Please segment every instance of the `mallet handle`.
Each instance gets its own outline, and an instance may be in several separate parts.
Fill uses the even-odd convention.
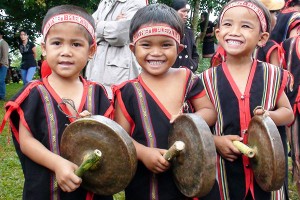
[[[255,150],[252,148],[251,148],[243,143],[239,141],[233,141],[234,146],[239,149],[239,151],[245,155],[250,158],[253,158],[255,155]]]
[[[98,165],[99,165],[102,155],[101,151],[97,149],[92,152],[87,154],[83,159],[83,161],[81,165],[79,167],[75,172],[76,175],[80,177],[82,177],[84,173],[92,168],[94,168]]]
[[[179,155],[179,154],[185,147],[185,146],[184,142],[180,141],[176,141],[168,150],[163,156],[164,156],[164,157],[167,161],[171,161],[174,158]]]

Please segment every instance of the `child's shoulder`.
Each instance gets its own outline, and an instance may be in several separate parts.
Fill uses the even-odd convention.
[[[193,74],[193,72],[189,69],[185,67],[181,68],[172,68],[172,70],[170,75],[175,77],[178,78],[183,77],[187,77]]]
[[[125,81],[119,84],[113,85],[112,86],[112,90],[114,95],[115,95],[121,91],[127,90],[131,90],[129,89],[132,88],[134,84],[139,84],[139,81],[140,83],[138,76],[137,78]]]

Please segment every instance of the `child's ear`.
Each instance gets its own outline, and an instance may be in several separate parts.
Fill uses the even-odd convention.
[[[261,32],[260,38],[257,45],[261,47],[263,47],[267,42],[269,38],[269,33],[267,32],[263,32],[262,34]]]
[[[220,30],[221,29],[217,28],[215,30],[215,36],[218,41],[219,41],[219,36]]]
[[[178,50],[177,54],[178,54],[184,49],[184,45],[183,44],[179,44],[178,46]]]
[[[130,43],[129,46],[129,47],[133,54],[135,54],[135,47],[134,43]]]
[[[44,41],[42,41],[40,47],[41,45],[42,55],[45,56],[46,56],[46,46],[45,48],[46,45]]]
[[[88,59],[92,59],[95,53],[97,48],[97,44],[95,42],[94,44],[90,46],[89,53],[88,57],[90,58]]]

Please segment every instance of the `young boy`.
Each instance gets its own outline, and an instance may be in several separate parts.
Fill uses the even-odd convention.
[[[110,116],[112,111],[112,106],[102,85],[84,80],[79,74],[86,64],[88,59],[92,57],[95,51],[95,45],[94,22],[92,17],[83,9],[79,7],[70,5],[62,5],[50,9],[47,13],[43,21],[42,31],[44,38],[42,45],[42,50],[52,71],[50,75],[40,80],[31,82],[6,104],[7,112],[4,119],[10,117],[13,134],[14,143],[21,162],[25,180],[23,192],[23,199],[85,199],[93,196],[80,186],[82,180],[73,172],[79,167],[60,156],[60,140],[66,125],[71,123],[84,110],[88,110],[91,114],[98,115]],[[107,199],[112,200],[112,196],[106,197],[101,197],[94,194],[94,199]],[[65,103],[64,99],[74,102],[73,107]]]
[[[176,186],[173,180],[172,173],[169,169],[170,163],[164,159],[163,155],[168,147],[168,136],[171,126],[170,120],[174,119],[178,115],[184,112],[195,112],[201,116],[209,125],[213,125],[216,119],[216,115],[212,104],[209,100],[198,77],[193,74],[188,68],[171,68],[183,46],[180,41],[183,35],[184,26],[180,18],[174,9],[162,4],[152,4],[141,9],[136,13],[131,22],[130,31],[130,37],[131,41],[130,48],[142,68],[142,71],[138,78],[126,82],[114,88],[115,100],[115,120],[132,136],[137,152],[137,156],[139,161],[137,171],[133,179],[129,185],[125,190],[126,199],[134,199],[138,200],[157,199],[169,200],[174,199],[185,199]]]
[[[219,19],[219,26],[215,32],[219,43],[226,53],[226,57],[220,65],[209,69],[201,74],[201,78],[216,109],[218,114],[218,118],[214,130],[214,138],[218,154],[217,161],[217,177],[219,185],[219,191],[222,199],[232,199],[236,200],[247,199],[271,199],[272,193],[263,191],[255,181],[249,158],[242,156],[238,149],[233,145],[232,141],[237,140],[241,140],[247,144],[247,131],[250,120],[254,115],[263,113],[263,109],[254,109],[261,105],[277,126],[283,126],[292,122],[293,118],[292,110],[284,90],[287,83],[288,73],[281,68],[266,63],[260,62],[252,58],[253,52],[257,45],[262,46],[268,39],[270,28],[270,13],[261,2],[254,0],[233,0],[224,6]],[[280,195],[276,191],[277,199],[284,198],[284,194]]]

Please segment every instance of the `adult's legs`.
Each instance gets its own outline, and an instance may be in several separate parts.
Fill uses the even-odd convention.
[[[25,85],[30,81],[31,81],[35,73],[36,69],[36,67],[31,67],[26,70],[24,69],[21,69],[21,73],[24,86]]]
[[[29,82],[33,79],[33,75],[34,76],[36,71],[36,67],[31,67],[27,70],[27,74],[26,81]]]
[[[5,99],[6,87],[5,80],[7,72],[7,67],[3,65],[1,66],[0,67],[0,100],[1,100]]]
[[[27,83],[26,79],[27,75],[27,69],[21,69],[21,78],[22,76],[23,85],[26,85]]]

